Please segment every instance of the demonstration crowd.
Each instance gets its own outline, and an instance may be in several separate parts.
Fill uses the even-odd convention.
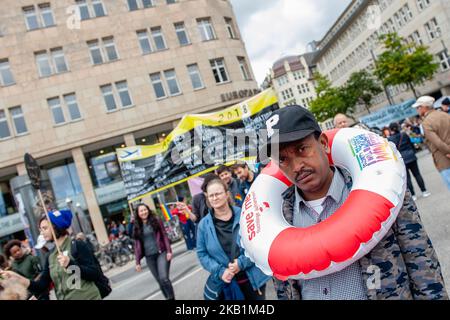
[[[411,170],[425,198],[429,195],[417,164],[416,149],[411,138],[412,126],[392,123],[384,134],[400,151],[407,168],[408,187],[402,208],[396,221],[387,234],[369,254],[339,272],[313,279],[282,281],[264,274],[244,253],[239,237],[239,222],[243,200],[268,159],[262,159],[254,173],[246,163],[237,163],[230,167],[222,165],[213,173],[205,175],[201,192],[193,197],[191,206],[184,201],[177,202],[171,213],[179,217],[188,249],[195,250],[201,264],[210,274],[204,287],[204,299],[209,300],[264,300],[267,281],[273,281],[278,299],[333,300],[342,299],[361,300],[384,299],[448,299],[438,258],[430,240],[424,229],[415,202],[416,198],[409,174]],[[328,164],[328,139],[311,113],[301,106],[288,106],[274,112],[268,122],[275,133],[268,137],[268,144],[279,149],[278,156],[270,158],[293,184],[283,195],[283,216],[290,225],[304,228],[317,224],[331,216],[346,200],[352,186],[351,176],[344,170]],[[100,299],[108,295],[111,289],[92,251],[83,241],[71,239],[69,233],[71,212],[62,210],[49,213],[49,222],[44,216],[39,222],[39,229],[46,242],[54,242],[58,247],[46,253],[45,264],[41,267],[38,259],[21,248],[20,242],[9,242],[5,248],[6,258],[1,259],[1,273],[3,289],[0,293],[1,299],[15,293],[22,298],[48,299],[48,291],[54,287],[57,299]],[[161,218],[145,204],[141,203],[135,209],[131,236],[134,240],[137,272],[142,271],[141,262],[144,258],[166,299],[176,299],[169,275],[170,265],[173,255],[170,242]],[[422,118],[419,134],[424,137],[437,167],[450,190],[450,114],[433,110],[434,98],[421,96],[413,106]],[[380,282],[377,288],[368,286],[369,266],[377,266],[380,271]],[[69,267],[79,267],[81,280],[77,288],[70,286]],[[349,121],[340,116],[335,119],[336,128],[349,127]],[[23,289],[8,287],[6,283],[11,280]],[[50,223],[55,232],[51,232]]]

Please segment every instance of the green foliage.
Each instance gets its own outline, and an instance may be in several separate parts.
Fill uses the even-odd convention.
[[[405,39],[394,33],[383,35],[379,37],[383,43],[385,50],[378,58],[376,66],[375,75],[382,81],[385,86],[405,84],[411,89],[417,98],[417,95],[414,87],[424,83],[424,81],[431,79],[437,70],[439,65],[435,63],[433,55],[428,52],[426,46],[416,44],[412,42],[408,43]]]
[[[310,110],[315,116],[317,120],[321,122],[333,117],[338,113],[348,114],[353,112],[354,103],[352,102],[353,97],[348,94],[347,90],[343,87],[332,87],[330,81],[325,77],[319,74],[315,75],[317,98],[310,103]]]
[[[349,79],[346,84],[346,89],[347,93],[350,97],[351,102],[359,103],[364,105],[370,114],[370,108],[372,105],[372,101],[374,97],[382,92],[382,89],[373,76],[373,75],[366,70],[362,70],[357,72],[352,73]]]

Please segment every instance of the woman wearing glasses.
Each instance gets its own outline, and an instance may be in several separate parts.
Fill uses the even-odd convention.
[[[271,278],[265,275],[244,255],[244,251],[239,245],[239,232],[240,208],[231,206],[231,197],[226,184],[221,179],[216,179],[209,182],[206,187],[206,197],[210,207],[209,214],[202,219],[198,227],[197,242],[197,255],[204,269],[211,273],[205,286],[204,298],[208,300],[265,300],[265,284]]]

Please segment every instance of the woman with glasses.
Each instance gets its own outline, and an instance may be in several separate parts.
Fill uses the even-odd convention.
[[[239,245],[239,232],[240,208],[231,206],[231,195],[225,183],[219,179],[215,179],[206,184],[206,197],[210,207],[209,214],[200,221],[197,237],[197,255],[204,269],[208,271],[210,275],[205,286],[204,296],[205,300],[265,300],[265,283],[271,278],[262,273],[244,254],[243,250]]]

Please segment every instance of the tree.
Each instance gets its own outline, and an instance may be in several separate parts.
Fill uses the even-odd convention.
[[[425,80],[430,80],[437,70],[439,65],[433,62],[434,58],[432,54],[428,53],[426,46],[418,45],[413,42],[408,43],[405,39],[397,35],[397,33],[388,33],[390,34],[381,35],[380,39],[383,43],[385,50],[379,57],[376,63],[375,75],[382,81],[385,86],[405,84],[410,88],[416,98],[418,97],[415,86],[423,84]]]
[[[371,73],[366,70],[360,70],[362,71],[355,72],[351,74],[349,79],[346,84],[347,95],[351,96],[351,100],[357,102],[355,103],[364,105],[369,114],[372,105],[372,101],[374,97],[382,92],[382,88],[380,86],[376,81]]]
[[[351,114],[356,103],[353,96],[349,95],[345,87],[332,87],[330,81],[325,77],[319,74],[315,74],[314,78],[316,82],[316,86],[317,98],[310,103],[310,110],[315,116],[317,120],[321,122],[333,117],[338,113],[342,113],[347,115],[352,118]]]

